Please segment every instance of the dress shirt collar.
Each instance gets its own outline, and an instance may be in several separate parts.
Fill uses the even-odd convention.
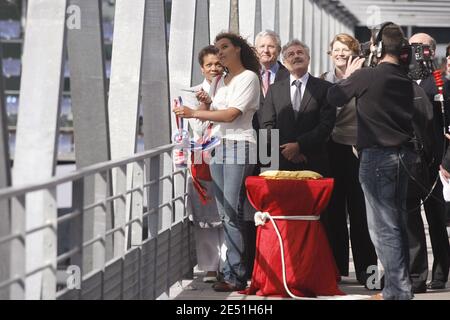
[[[300,79],[296,79],[291,73],[290,76],[290,85],[292,86],[295,80],[300,80],[302,84],[302,87],[306,87],[309,77],[309,73],[307,73],[309,72],[305,73],[305,75],[303,75]]]
[[[275,75],[278,71],[280,67],[278,61],[276,61],[270,68],[271,75]],[[264,75],[266,71],[266,70],[263,65],[261,68],[261,75]]]

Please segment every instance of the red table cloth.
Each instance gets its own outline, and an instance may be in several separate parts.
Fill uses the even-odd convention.
[[[319,220],[315,221],[295,220],[274,220],[282,237],[283,243],[287,284],[290,291],[296,296],[307,297],[338,295],[345,295],[337,286],[337,281],[340,277],[323,227]],[[327,206],[330,199],[333,187],[333,179],[303,180],[283,180],[267,179],[263,177],[251,176],[246,179],[247,194],[250,202],[257,211],[267,212],[272,216],[304,216],[319,215]],[[247,294],[254,294],[262,296],[278,296],[289,297],[283,283],[280,249],[279,241],[271,221],[267,220],[265,225],[257,227],[256,251],[253,274],[250,287],[241,292]]]

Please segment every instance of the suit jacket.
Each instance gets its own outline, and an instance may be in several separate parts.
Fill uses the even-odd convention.
[[[448,99],[446,100],[447,104],[446,103],[447,110],[445,111],[449,112],[450,104],[450,80],[443,80],[445,81],[444,85],[444,98]],[[448,171],[450,171],[450,143],[448,146],[442,162],[442,166]],[[449,121],[448,123],[447,121],[447,126],[450,125]],[[446,92],[447,94],[446,96],[445,94]]]
[[[430,76],[420,82],[420,85],[424,90],[433,106],[433,127],[435,138],[434,144],[432,152],[435,160],[432,165],[435,169],[440,163],[443,156],[444,148],[444,142],[446,145],[446,139],[443,134],[444,124],[444,118],[445,120],[446,131],[448,132],[449,121],[450,103],[449,97],[450,95],[450,87],[446,84],[448,86],[444,86],[444,103],[445,117],[443,117],[440,102],[434,101],[434,96],[438,93],[436,85],[433,76]]]
[[[263,113],[263,109],[264,103],[265,98],[263,94],[262,86],[261,85],[260,100],[260,104],[259,108],[255,114],[253,118],[253,122],[252,123],[255,130],[262,128],[261,122],[261,118]],[[279,68],[275,76],[274,83],[283,80],[287,78],[289,78],[290,74],[286,67],[278,61],[276,62],[279,64]]]
[[[329,175],[329,161],[326,149],[326,143],[331,133],[335,123],[336,114],[336,110],[333,106],[329,105],[326,98],[328,89],[332,84],[324,80],[314,77],[310,75],[303,95],[299,112],[296,118],[291,101],[290,88],[291,86],[289,78],[282,80],[271,85],[265,100],[263,109],[262,122],[263,128],[269,129],[278,129],[280,137],[279,145],[292,142],[297,142],[300,147],[300,152],[306,156],[309,161],[305,164],[296,164],[289,161],[280,154],[280,170],[312,170],[325,175]]]

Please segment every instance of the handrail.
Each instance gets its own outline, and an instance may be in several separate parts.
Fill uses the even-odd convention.
[[[168,144],[142,152],[130,157],[126,157],[115,160],[111,160],[95,164],[75,171],[60,177],[53,177],[43,182],[40,182],[33,184],[21,186],[14,186],[0,189],[0,201],[27,193],[55,187],[61,184],[77,180],[96,173],[106,171],[110,169],[156,156],[164,153],[169,152],[173,149],[174,144]]]

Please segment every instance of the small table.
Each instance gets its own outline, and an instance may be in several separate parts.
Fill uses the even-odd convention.
[[[285,180],[267,179],[263,177],[251,176],[246,179],[247,194],[250,202],[257,211],[269,213],[273,217],[282,239],[283,243],[287,285],[290,291],[296,296],[305,297],[344,295],[337,285],[337,281],[340,277],[323,227],[318,218],[329,202],[333,188],[334,180],[327,178],[312,180]],[[283,282],[281,253],[279,239],[271,221],[267,220],[265,224],[257,228],[256,250],[253,274],[250,287],[241,292],[247,294],[254,294],[262,296],[278,296],[289,297]],[[276,219],[277,216],[289,216],[282,219]],[[307,220],[289,220],[293,219],[309,219]]]

